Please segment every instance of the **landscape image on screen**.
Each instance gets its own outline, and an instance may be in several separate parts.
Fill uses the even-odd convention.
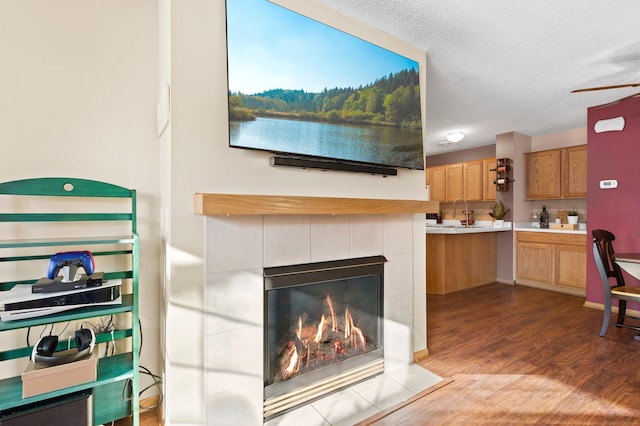
[[[227,37],[230,146],[290,154],[413,169],[424,169],[419,75],[417,62],[265,0],[227,0]]]

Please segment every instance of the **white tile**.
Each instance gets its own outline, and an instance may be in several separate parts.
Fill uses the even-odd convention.
[[[388,378],[398,383],[407,388],[416,394],[436,384],[442,380],[443,378],[423,368],[416,364],[412,364],[410,365],[391,372],[386,374]]]
[[[351,257],[362,257],[380,255],[384,253],[384,236],[383,215],[355,215],[351,217]]]
[[[401,254],[386,254],[387,261],[385,264],[385,274],[384,278],[385,286],[385,297],[391,297],[403,294],[413,293],[413,259],[411,253],[405,253]]]
[[[221,372],[229,372],[234,373],[239,372],[258,377],[262,377],[263,371],[263,332],[262,327],[247,327],[240,329],[231,331],[207,336],[206,347],[206,368]]]
[[[167,395],[166,400],[171,402],[170,416],[171,424],[185,424],[190,425],[202,423],[202,414],[205,409],[204,389],[202,387],[202,368],[195,368],[192,366],[187,366],[177,363],[173,363],[171,368],[167,373],[167,380],[171,380],[172,386],[166,386]],[[57,423],[54,420],[51,424]]]
[[[385,372],[393,371],[399,368],[405,367],[409,365],[413,362],[413,355],[412,332],[410,328],[405,325],[390,321],[385,319],[384,326],[385,340],[384,345],[385,351]]]
[[[208,396],[212,396],[218,393],[222,393],[241,388],[250,388],[262,389],[264,381],[263,380],[262,374],[250,374],[239,368],[235,371],[225,371],[217,369],[207,368],[206,371],[205,382],[206,394]],[[210,339],[211,335],[207,338]]]
[[[297,409],[270,420],[265,423],[265,426],[332,426],[318,412],[312,405],[306,405]]]
[[[207,398],[206,407],[206,424],[211,426],[224,425],[228,426],[232,425],[257,426],[263,424],[262,397],[262,389],[245,388],[242,388],[231,391],[217,394]],[[189,408],[189,403],[185,405]]]
[[[328,396],[318,401],[312,403],[313,407],[334,426],[350,426],[375,414],[379,411],[376,407],[350,388],[349,388]]]
[[[350,220],[348,215],[315,215],[311,217],[311,261],[314,262],[350,258]]]
[[[207,273],[211,273],[261,268],[263,264],[263,216],[258,216],[207,216],[206,247]]]
[[[385,297],[384,310],[385,308],[384,331],[385,365],[385,371],[392,371],[398,368],[410,365],[413,361],[413,315],[412,294],[404,294],[399,296],[389,297]]]
[[[412,253],[413,249],[413,215],[384,215],[384,235],[385,239],[384,244],[384,254]]]
[[[408,399],[413,396],[413,392],[401,385],[397,382],[390,379],[384,375],[382,375],[358,384],[353,387],[353,390],[363,397],[381,411],[394,406]]]
[[[310,263],[311,237],[311,231],[310,216],[304,215],[274,215],[264,217],[264,234],[265,238],[264,249],[264,267],[270,267],[305,263]]]
[[[169,304],[167,314],[166,329],[167,359],[172,360],[180,360],[180,364],[184,366],[197,367],[202,366],[204,362],[203,355],[205,349],[204,332],[204,324],[201,311],[193,308],[171,304]]]
[[[384,304],[384,314],[385,320],[390,320],[411,328],[413,324],[413,293],[404,293],[394,296],[389,296],[385,295]]]
[[[207,275],[206,292],[205,322],[206,326],[206,335],[215,334],[249,326],[262,326],[264,320],[263,313],[263,299],[264,287],[262,269],[258,269],[251,271],[241,271],[211,274]]]

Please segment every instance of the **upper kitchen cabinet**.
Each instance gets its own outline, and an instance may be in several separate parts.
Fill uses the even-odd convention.
[[[483,190],[484,184],[483,175],[484,177],[483,168],[483,161],[480,160],[463,163],[464,177],[464,182],[463,186],[464,192],[463,198],[469,201],[479,201],[483,200]]]
[[[464,198],[464,184],[465,180],[464,165],[461,163],[457,164],[451,164],[446,166],[446,201],[454,201],[460,198]]]
[[[496,178],[496,166],[497,164],[496,159],[482,159],[483,165],[484,177],[483,200],[490,201],[496,201],[496,186],[495,182]]]
[[[485,159],[431,167],[426,168],[426,182],[430,188],[430,199],[434,201],[447,202],[452,202],[460,198],[470,201],[495,200],[495,186],[493,182],[495,178],[495,172],[489,172],[488,169],[495,168],[495,159]]]
[[[527,199],[548,199],[561,198],[561,187],[560,183],[561,173],[561,155],[560,150],[555,149],[544,151],[534,152],[525,154],[526,193]]]
[[[541,199],[586,198],[587,166],[587,154],[586,145],[535,152],[525,154],[526,196],[529,200]]]
[[[587,145],[582,145],[574,147],[562,149],[562,196],[565,198],[587,198]]]
[[[443,202],[446,201],[446,166],[437,166],[433,167],[426,168],[426,182],[428,186],[429,184],[430,199],[434,201],[439,201]]]

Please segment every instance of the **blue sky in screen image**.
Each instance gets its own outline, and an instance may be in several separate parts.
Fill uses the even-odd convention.
[[[234,93],[253,94],[272,89],[300,89],[310,92],[320,92],[325,89],[365,86],[380,78],[405,69],[418,69],[417,62],[374,45],[264,0],[227,0],[228,65],[229,69],[229,90]]]

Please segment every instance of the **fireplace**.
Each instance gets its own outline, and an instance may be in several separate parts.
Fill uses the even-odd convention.
[[[360,258],[268,268],[264,268],[264,418],[267,419],[358,382],[382,373],[384,369],[383,336],[384,265],[385,259],[382,255]]]

